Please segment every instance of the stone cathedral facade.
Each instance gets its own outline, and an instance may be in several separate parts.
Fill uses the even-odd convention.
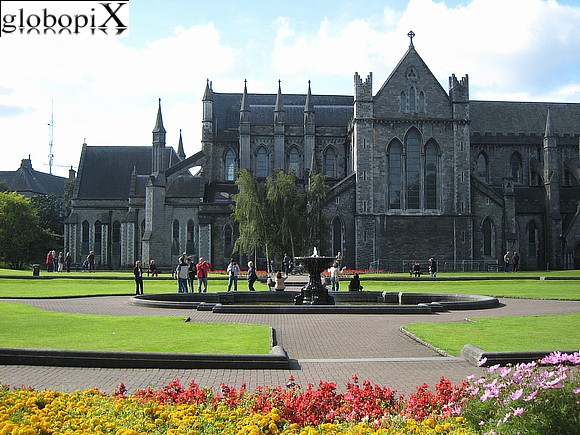
[[[469,77],[450,76],[446,92],[415,49],[411,34],[410,46],[389,77],[374,91],[372,73],[364,77],[354,73],[354,95],[314,95],[309,81],[304,94],[283,94],[281,81],[275,94],[250,94],[246,82],[242,93],[218,93],[208,80],[203,98],[202,151],[192,156],[185,155],[181,138],[176,151],[166,145],[160,102],[151,147],[104,147],[83,145],[71,212],[65,227],[65,246],[79,262],[92,249],[101,268],[131,267],[136,259],[153,260],[162,265],[174,265],[180,253],[208,258],[216,270],[226,268],[238,230],[230,215],[238,170],[249,169],[257,179],[264,179],[279,170],[296,170],[301,188],[305,187],[312,172],[325,174],[328,190],[326,214],[331,226],[325,237],[329,256],[341,252],[348,268],[402,270],[410,260],[424,261],[434,255],[445,268],[472,270],[496,264],[507,250],[520,253],[520,269],[580,269],[580,103],[499,102],[469,100]]]

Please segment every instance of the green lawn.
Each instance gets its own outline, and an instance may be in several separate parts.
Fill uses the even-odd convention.
[[[415,323],[406,325],[405,329],[438,348],[443,350],[452,355],[458,356],[461,349],[465,344],[472,344],[489,352],[514,351],[574,350],[580,350],[580,336],[577,329],[580,324],[580,313],[559,315],[506,317],[498,318],[473,318],[463,322],[429,323]]]
[[[266,325],[219,323],[206,323],[184,322],[183,318],[163,316],[121,316],[87,315],[49,312],[22,304],[5,302],[0,304],[0,346],[12,348],[32,348],[78,350],[130,351],[143,352],[168,352],[214,354],[267,354],[270,350],[270,327]]]
[[[270,331],[268,326],[252,325],[183,323],[182,319],[163,316],[93,316],[44,312],[24,305],[0,302],[0,346],[72,349],[87,349],[209,353],[268,353],[270,343]],[[476,319],[472,322],[437,323],[416,323],[405,327],[425,341],[454,355],[458,354],[463,345],[470,343],[489,351],[562,350],[580,349],[577,327],[580,322],[580,314],[555,316],[492,318]],[[580,300],[580,280],[555,280],[558,276],[580,278],[580,271],[554,271],[517,274],[517,279],[504,279],[516,274],[491,273],[447,273],[439,275],[458,279],[453,281],[433,280],[426,276],[419,279],[409,279],[407,274],[363,275],[364,290],[399,292],[429,292],[459,294],[477,294],[501,297],[543,299]],[[134,283],[131,272],[109,272],[57,274],[41,273],[41,279],[29,279],[32,271],[14,271],[0,268],[0,298],[33,298],[120,295],[134,295]],[[146,294],[177,292],[177,283],[172,280],[151,278],[145,280],[144,290]],[[222,274],[210,275],[208,292],[226,291],[227,283]],[[243,278],[239,280],[239,288],[245,289],[246,284]],[[268,290],[264,284],[256,284],[257,290]],[[490,280],[474,280],[483,276],[497,278]],[[345,276],[342,288],[348,282]],[[15,275],[22,278],[5,278]],[[372,277],[388,279],[379,280]]]

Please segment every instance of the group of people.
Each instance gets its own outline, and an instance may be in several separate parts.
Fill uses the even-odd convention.
[[[64,255],[62,251],[57,254],[56,250],[48,251],[45,262],[47,268],[47,272],[62,272],[66,270],[66,272],[70,272],[72,262],[72,258],[69,251]]]
[[[436,278],[438,269],[437,261],[434,257],[430,257],[428,261],[428,271],[431,278]],[[419,261],[414,261],[411,266],[409,271],[410,277],[420,278],[421,274],[423,273],[421,269],[421,265]]]
[[[508,250],[504,256],[503,258],[504,264],[504,272],[509,272],[511,268],[512,273],[513,272],[517,272],[519,269],[519,254],[516,252],[512,252]]]

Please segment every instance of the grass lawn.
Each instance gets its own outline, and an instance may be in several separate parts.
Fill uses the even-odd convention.
[[[458,356],[461,349],[465,344],[472,344],[489,352],[514,351],[574,350],[580,350],[580,336],[577,329],[580,324],[580,313],[559,315],[505,317],[499,318],[473,318],[469,321],[438,323],[415,323],[406,325],[405,329],[438,348],[443,350],[454,356]]]
[[[205,323],[183,322],[183,318],[163,316],[120,316],[86,315],[50,312],[17,303],[0,303],[0,346],[11,348],[32,348],[78,350],[130,351],[143,352],[167,352],[213,354],[268,354],[270,350],[270,327],[266,325],[219,323]]]
[[[528,279],[506,280],[476,280],[454,281],[432,280],[428,278],[406,281],[362,281],[365,290],[396,292],[418,292],[460,294],[476,294],[501,297],[540,299],[580,300],[580,280],[550,280]]]

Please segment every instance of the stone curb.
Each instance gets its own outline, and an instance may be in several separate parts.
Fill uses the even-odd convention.
[[[280,346],[274,346],[269,355],[255,354],[238,355],[228,354],[195,354],[173,353],[159,353],[91,351],[58,350],[46,349],[28,349],[0,348],[0,365],[19,365],[104,368],[152,368],[175,369],[249,369],[286,370],[290,369],[290,360],[285,350]]]
[[[482,367],[488,367],[498,364],[502,366],[512,364],[530,363],[542,359],[556,351],[542,351],[520,352],[488,352],[478,347],[471,344],[467,344],[460,350],[460,357],[472,364],[478,366],[481,360],[486,359],[485,363],[481,364]],[[570,354],[578,352],[578,350],[563,350],[559,352]]]

